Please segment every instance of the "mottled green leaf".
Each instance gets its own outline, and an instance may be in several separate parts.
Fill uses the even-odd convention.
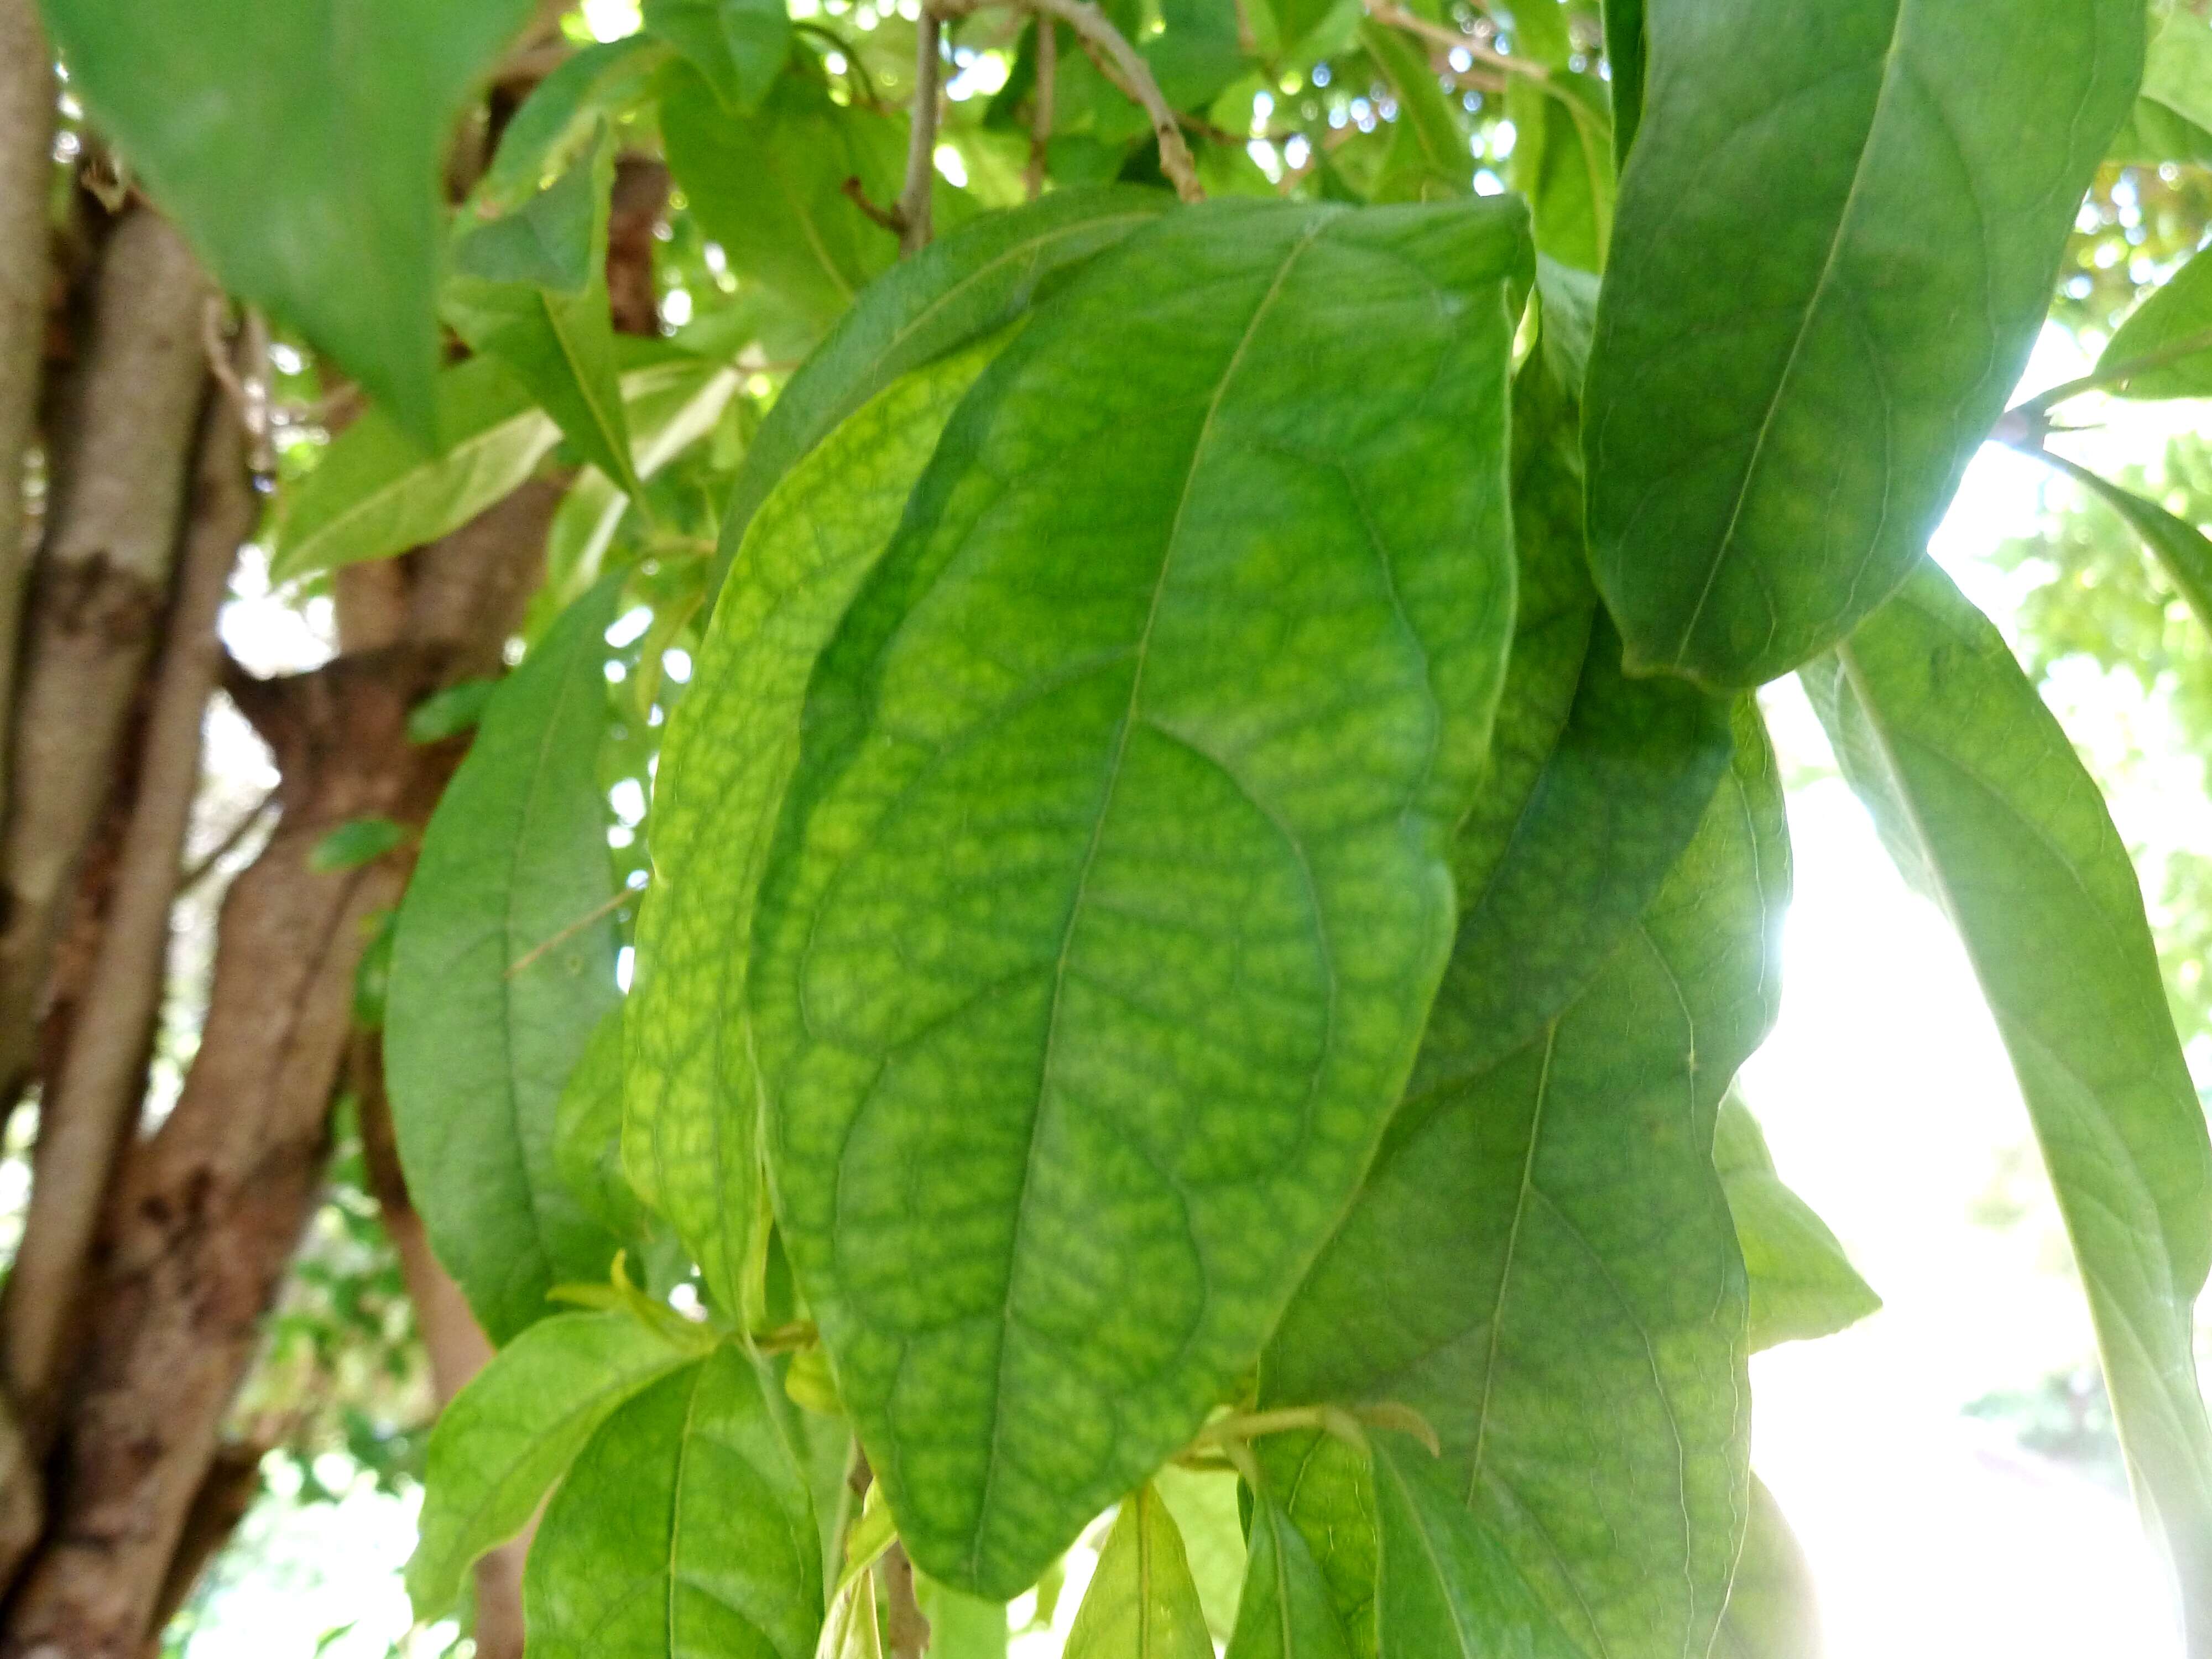
[[[757,109],[783,68],[791,50],[792,31],[783,0],[643,0],[645,28],[669,42],[707,82],[725,109],[734,115],[749,115]]]
[[[661,1378],[701,1358],[699,1349],[679,1346],[625,1311],[560,1313],[533,1326],[498,1353],[441,1413],[428,1442],[418,1544],[407,1568],[407,1589],[419,1620],[435,1619],[448,1610],[473,1559],[522,1530],[546,1492],[605,1421],[625,1402]]]
[[[550,1503],[530,1549],[524,1591],[531,1659],[707,1659],[712,1655],[749,1659],[811,1659],[823,1616],[821,1562],[812,1505],[802,1473],[764,1401],[760,1371],[741,1352],[727,1346],[638,1395],[598,1429]]]
[[[644,1236],[647,1220],[640,1200],[623,1173],[621,1152],[623,1092],[623,1009],[619,1004],[603,1015],[561,1094],[556,1109],[554,1148],[555,1168],[563,1185],[592,1218],[617,1238],[635,1239]]]
[[[1649,0],[1647,104],[1640,138],[1624,178],[1584,407],[1592,565],[1638,671],[1672,670],[1721,687],[1753,686],[1835,643],[1903,581],[2026,364],[2082,192],[2133,97],[2143,47],[2142,0],[1852,0],[1778,8],[1761,0]]]
[[[1711,1659],[1820,1659],[1824,1650],[1814,1583],[1808,1565],[1771,1493],[1754,1474],[1750,1484],[1751,1504],[1743,1550]]]
[[[1373,1478],[1379,1549],[1376,1593],[1380,1659],[1488,1659],[1507,1653],[1532,1659],[1583,1659],[1583,1653],[1560,1629],[1499,1543],[1447,1486],[1424,1449],[1403,1437],[1385,1433],[1374,1437]]]
[[[2151,552],[2162,571],[2205,628],[2212,629],[2212,540],[2196,526],[2154,501],[2114,484],[2093,471],[2062,457],[2045,451],[2042,458],[2075,479],[2124,518]]]
[[[1239,1478],[1226,1471],[1195,1470],[1170,1464],[1158,1471],[1152,1485],[1176,1522],[1209,1631],[1216,1641],[1226,1641],[1236,1625],[1242,1588],[1246,1574],[1246,1545],[1238,1497]]]
[[[938,240],[874,282],[784,387],[747,450],[723,520],[721,563],[726,569],[760,505],[783,476],[845,418],[901,376],[1006,325],[1026,309],[1042,283],[1091,258],[1160,216],[1170,204],[1159,191],[1116,185],[1100,189],[1060,189],[1026,206],[988,215]]]
[[[884,549],[947,419],[991,354],[982,348],[947,359],[897,383],[856,414],[786,477],[755,520],[699,652],[691,691],[677,708],[662,754],[650,840],[656,873],[638,921],[635,989],[626,1020],[629,1060],[623,1135],[624,1164],[636,1188],[674,1224],[699,1261],[718,1304],[750,1318],[750,1267],[761,1244],[757,1079],[744,954],[763,864],[799,750],[799,714],[810,673],[859,586]]]
[[[583,155],[603,122],[611,123],[647,100],[654,77],[668,58],[668,47],[648,35],[638,34],[584,48],[564,60],[533,89],[503,129],[493,161],[471,196],[472,204],[501,211],[520,206]]]
[[[607,717],[604,635],[621,593],[618,575],[580,599],[490,701],[470,753],[433,817],[398,918],[384,1045],[394,1123],[411,1194],[434,1247],[495,1343],[503,1341],[549,1311],[545,1294],[555,1284],[602,1278],[618,1242],[567,1191],[554,1163],[559,1096],[603,1014],[617,1004],[615,927],[605,906],[615,890],[595,763]]]
[[[1879,1310],[1881,1301],[1860,1277],[1832,1231],[1815,1212],[1780,1180],[1757,1121],[1733,1088],[1722,1102],[1715,1143],[1715,1162],[1723,1182],[1748,1277],[1750,1343],[1754,1352],[1786,1341],[1814,1339],[1833,1334]]]
[[[1336,1613],[1328,1583],[1304,1539],[1282,1504],[1264,1489],[1254,1497],[1248,1571],[1237,1623],[1227,1645],[1225,1659],[1350,1659],[1351,1650]]]
[[[1445,843],[1477,789],[1511,624],[1504,376],[1530,264],[1524,211],[1510,202],[1370,211],[1226,202],[1173,214],[1099,258],[1005,350],[955,416],[892,543],[815,674],[800,763],[762,896],[751,989],[783,1237],[838,1367],[840,1387],[917,1562],[948,1582],[995,1595],[1024,1589],[1101,1507],[1178,1448],[1245,1369],[1358,1178],[1403,1079],[1453,925]]]
[[[1999,635],[1933,564],[1923,563],[1911,582],[1840,649],[1802,675],[1842,763],[1909,878],[1942,904],[1957,927],[2013,1062],[2087,1288],[2121,1441],[2148,1510],[2163,1527],[2193,1632],[2212,1642],[2212,1439],[2191,1353],[2191,1310],[2212,1262],[2212,1144],[2173,1030],[2135,872],[2097,787]]]
[[[1175,1522],[1149,1483],[1124,1498],[1066,1643],[1063,1659],[1212,1659],[1213,1647],[1187,1563],[1183,1543]]]
[[[291,322],[356,378],[422,445],[437,437],[435,299],[441,240],[441,161],[466,93],[532,13],[531,0],[45,0],[44,15],[70,74],[70,86],[162,208],[180,223],[226,291]]]

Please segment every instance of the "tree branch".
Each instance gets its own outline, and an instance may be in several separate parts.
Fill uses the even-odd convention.
[[[1449,49],[1467,52],[1471,58],[1510,73],[1547,82],[1552,75],[1547,67],[1528,58],[1500,52],[1473,37],[1417,15],[1391,0],[1366,0],[1365,12],[1375,20]]]
[[[52,55],[41,29],[35,0],[0,0],[0,733],[7,731],[16,678],[15,662],[25,580],[23,554],[24,464],[34,436],[52,263],[47,212],[56,97]],[[0,805],[4,805],[7,787],[4,766],[0,766]]]
[[[1040,196],[1046,168],[1048,143],[1055,120],[1054,105],[1057,68],[1057,22],[1051,18],[1036,19],[1036,39],[1030,146],[1024,177],[1025,194],[1032,201]]]
[[[898,222],[902,257],[909,256],[928,245],[932,236],[932,196],[941,75],[941,20],[929,6],[924,5],[917,20],[915,87],[910,113],[909,144],[904,180],[895,211]]]

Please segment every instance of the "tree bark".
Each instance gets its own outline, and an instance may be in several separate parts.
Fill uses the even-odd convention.
[[[24,580],[23,473],[33,439],[52,266],[47,222],[56,92],[52,61],[33,0],[0,0],[0,732],[6,732],[13,702]],[[0,807],[6,802],[6,778],[0,774]]]

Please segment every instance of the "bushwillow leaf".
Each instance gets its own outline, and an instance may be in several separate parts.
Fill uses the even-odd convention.
[[[736,115],[749,115],[758,107],[784,66],[791,48],[792,29],[783,0],[645,0],[642,18],[646,28],[669,42],[702,75],[726,110]]]
[[[945,360],[895,385],[854,416],[787,477],[757,517],[699,651],[692,687],[672,720],[660,764],[650,841],[655,871],[637,926],[635,988],[625,1021],[629,1056],[623,1139],[624,1164],[636,1189],[669,1219],[696,1255],[715,1301],[750,1318],[750,1267],[761,1240],[759,1086],[746,1002],[746,951],[763,863],[799,751],[799,715],[809,675],[859,586],[884,550],[951,413],[990,356],[981,348]]]
[[[1237,1623],[1227,1646],[1226,1659],[1350,1659],[1350,1650],[1335,1611],[1328,1583],[1299,1530],[1280,1503],[1264,1489],[1255,1496],[1249,1547],[1249,1567]]]
[[[1239,1500],[1240,1480],[1231,1472],[1192,1470],[1171,1463],[1157,1473],[1152,1484],[1176,1523],[1209,1631],[1217,1641],[1227,1641],[1236,1624],[1242,1588],[1246,1574],[1246,1543]]]
[[[2119,1436],[2146,1507],[2160,1523],[2180,1581],[2192,1640],[2212,1644],[2212,1441],[2191,1352],[2191,1310],[2212,1261],[2212,1143],[2171,1021],[2135,872],[2097,787],[1997,633],[1933,564],[1923,563],[1910,583],[1843,647],[1802,675],[1844,767],[1907,876],[1944,906],[1958,929],[2012,1060],[2087,1292]]]
[[[763,1397],[761,1371],[738,1350],[726,1346],[634,1398],[598,1429],[550,1503],[530,1550],[524,1589],[529,1650],[534,1659],[693,1659],[709,1655],[745,1655],[750,1659],[811,1659],[823,1617],[818,1534],[805,1480]]]
[[[1188,1569],[1181,1533],[1155,1491],[1147,1483],[1124,1499],[1066,1640],[1064,1659],[1212,1659],[1213,1646]]]
[[[900,377],[1003,326],[1026,310],[1042,283],[1090,258],[1159,216],[1168,205],[1163,193],[1131,185],[1092,189],[1060,189],[1023,207],[989,215],[942,237],[873,283],[783,388],[747,450],[723,520],[721,562],[727,568],[760,505],[780,480],[841,422]]]
[[[457,1395],[440,1416],[429,1438],[417,1547],[407,1567],[407,1589],[419,1620],[437,1619],[452,1606],[465,1571],[476,1558],[521,1531],[544,1496],[598,1430],[624,1402],[702,1355],[623,1311],[559,1314],[531,1328],[501,1351]]]
[[[1262,1403],[1389,1399],[1419,1411],[1443,1438],[1449,1477],[1579,1642],[1623,1658],[1704,1653],[1718,1620],[1741,1537],[1747,1422],[1744,1271],[1711,1149],[1721,1090],[1771,1021],[1775,1003],[1774,937],[1789,881],[1780,790],[1763,736],[1746,707],[1735,769],[1660,895],[1580,997],[1519,1050],[1402,1106],[1357,1202],[1279,1326],[1261,1373]]]
[[[464,6],[433,0],[47,0],[43,12],[70,74],[70,85],[166,211],[178,220],[228,293],[289,319],[360,380],[422,445],[437,435],[435,297],[441,238],[440,162],[466,93],[532,13],[531,0],[488,0]]]
[[[580,599],[491,699],[471,748],[433,817],[397,923],[385,1045],[394,1124],[410,1191],[434,1249],[495,1344],[547,1314],[546,1293],[556,1283],[601,1279],[619,1242],[569,1194],[555,1165],[556,1112],[561,1092],[602,1016],[617,1004],[615,926],[605,906],[615,890],[596,761],[607,717],[604,637],[621,592],[617,574]]]
[[[611,123],[647,100],[653,79],[669,58],[667,46],[643,33],[583,48],[562,62],[532,90],[502,131],[493,161],[471,196],[473,204],[501,210],[520,206],[586,151],[603,122]]]
[[[1615,167],[1624,167],[1641,119],[1644,94],[1648,49],[1645,33],[1646,0],[1602,0],[1603,47],[1609,70]]]
[[[2193,257],[2124,319],[2098,360],[2100,373],[2155,355],[2185,354],[2163,365],[2110,385],[2114,394],[2137,398],[2201,398],[2212,394],[2212,261]],[[2212,32],[2207,32],[2208,46],[2212,46]]]
[[[1850,0],[1778,9],[1759,0],[1648,0],[1647,117],[1623,183],[1584,409],[1592,564],[1638,671],[1672,670],[1723,688],[1756,685],[1831,647],[1904,580],[2027,362],[2082,192],[2133,97],[2142,53],[2142,0]]]
[[[1832,1231],[1806,1202],[1780,1181],[1759,1124],[1733,1088],[1722,1102],[1715,1144],[1715,1163],[1723,1180],[1748,1277],[1750,1346],[1756,1352],[1786,1341],[1814,1339],[1833,1334],[1880,1310],[1881,1301],[1860,1277]]]
[[[1380,1659],[1488,1659],[1506,1652],[1532,1659],[1583,1659],[1583,1652],[1561,1630],[1500,1544],[1443,1481],[1424,1450],[1401,1437],[1386,1433],[1374,1437],[1373,1477],[1379,1548],[1376,1593]]]
[[[915,1583],[918,1604],[931,1626],[929,1659],[1007,1659],[1011,1635],[1007,1608],[1003,1602],[970,1596],[919,1576]]]
[[[1583,271],[1602,271],[1611,234],[1616,193],[1613,144],[1604,84],[1594,76],[1578,76],[1561,66],[1543,82],[1524,76],[1512,76],[1507,89],[1508,112],[1517,134],[1510,166],[1512,184],[1529,198],[1534,210],[1538,246],[1546,255]]]
[[[2149,500],[2119,487],[2087,468],[2047,451],[2041,457],[2066,473],[2118,513],[2139,536],[2160,568],[2203,625],[2212,629],[2212,540],[2195,526]]]
[[[1373,1659],[1377,1648],[1375,1593],[1378,1551],[1371,1474],[1366,1457],[1334,1435],[1314,1431],[1266,1437],[1255,1448],[1268,1490],[1279,1492],[1285,1508],[1319,1566],[1353,1659]]]
[[[1751,1505],[1743,1551],[1712,1654],[1714,1659],[1820,1659],[1823,1649],[1814,1586],[1809,1567],[1772,1494],[1754,1474],[1750,1484]]]
[[[592,1217],[617,1237],[635,1239],[644,1236],[648,1220],[638,1197],[623,1174],[621,1159],[623,1083],[623,1009],[618,1004],[602,1016],[561,1095],[556,1110],[554,1149],[555,1167],[562,1184]]]
[[[1479,782],[1512,621],[1504,452],[1506,362],[1530,262],[1518,204],[1365,210],[1227,202],[1172,215],[1097,259],[1006,349],[966,399],[809,690],[805,743],[762,897],[751,986],[782,1234],[836,1363],[841,1389],[918,1563],[982,1594],[1018,1593],[1109,1500],[1180,1447],[1250,1361],[1363,1169],[1404,1077],[1453,926],[1445,843]]]

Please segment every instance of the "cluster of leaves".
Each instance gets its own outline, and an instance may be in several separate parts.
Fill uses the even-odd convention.
[[[2136,881],[2095,787],[1998,635],[1924,556],[1925,539],[1984,437],[2039,444],[2056,398],[2006,411],[2092,180],[2110,155],[2193,162],[2158,66],[2211,32],[2131,0],[1524,3],[1498,21],[1385,3],[957,8],[945,51],[976,96],[900,109],[908,19],[729,0],[648,3],[641,34],[577,52],[520,109],[447,234],[431,179],[443,123],[522,7],[298,5],[239,42],[195,5],[52,6],[78,87],[234,291],[275,310],[375,397],[286,502],[280,568],[306,576],[441,534],[561,454],[580,463],[527,656],[482,700],[472,750],[431,826],[392,939],[386,1042],[402,1157],[434,1243],[501,1352],[437,1425],[411,1592],[426,1619],[451,1605],[470,1560],[542,1515],[525,1583],[533,1653],[866,1655],[912,1641],[874,1570],[896,1543],[945,1654],[1004,1650],[1005,1607],[1113,1510],[1073,1651],[1272,1656],[1802,1654],[1813,1624],[1795,1545],[1749,1467],[1748,1353],[1839,1328],[1875,1304],[1828,1231],[1781,1183],[1730,1081],[1773,1019],[1790,848],[1754,688],[1796,672],[1903,869],[1953,916],[2000,1022],[2089,1289],[2117,1429],[2200,1640],[2212,1640],[2212,1449],[2188,1333],[2212,1252],[2212,1150],[2166,1010]],[[617,339],[603,284],[616,148],[656,146],[675,175],[701,307],[669,339]],[[2142,393],[2203,371],[2193,265],[2120,331],[2098,381]],[[884,223],[915,228],[909,149],[941,239],[904,263]],[[1170,1493],[1195,1469],[1213,1522],[1186,1539]],[[2197,552],[2141,501],[2127,508],[2176,570]],[[474,355],[437,368],[440,318]]]

